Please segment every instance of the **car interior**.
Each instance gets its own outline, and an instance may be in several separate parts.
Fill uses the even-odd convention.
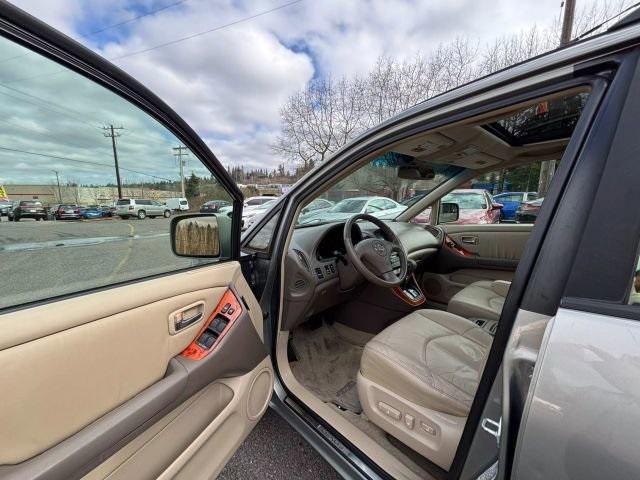
[[[355,196],[366,190],[366,179],[373,183],[380,177],[393,177],[401,189],[421,192],[422,197],[391,222],[363,214],[342,222],[331,221],[295,226],[289,231],[287,254],[282,261],[282,303],[276,361],[287,390],[387,472],[399,477],[416,478],[450,469],[476,391],[509,288],[533,225],[513,223],[479,224],[447,223],[459,213],[439,200],[456,188],[464,188],[473,177],[543,161],[560,161],[589,92],[585,88],[560,92],[415,135],[355,162],[346,173],[317,188],[305,204],[317,198],[335,198],[336,194]],[[429,207],[435,213],[427,224],[413,223],[412,219]]]

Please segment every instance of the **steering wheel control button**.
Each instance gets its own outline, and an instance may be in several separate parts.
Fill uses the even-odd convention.
[[[379,402],[378,405],[379,410],[383,412],[386,415],[396,420],[400,420],[401,418],[401,412],[398,410],[383,402]]]
[[[321,267],[320,269],[319,267],[315,268],[315,272],[318,279],[322,279],[324,278]]]

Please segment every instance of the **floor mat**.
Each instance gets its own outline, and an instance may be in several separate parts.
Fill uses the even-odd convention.
[[[312,328],[306,325],[299,326],[293,333],[290,346],[297,360],[289,363],[296,379],[319,398],[334,408],[353,425],[367,435],[420,477],[427,477],[425,470],[408,455],[392,443],[384,431],[368,420],[361,407],[357,391],[357,375],[363,350],[362,346],[352,344],[340,336],[333,327],[323,323],[320,327]]]
[[[323,323],[320,327],[313,329],[304,325],[295,330],[292,337],[291,346],[298,360],[291,363],[292,371],[297,380],[314,393],[323,401],[332,403],[355,413],[360,413],[362,409],[358,397],[356,383],[356,378],[363,349],[344,340],[333,331],[332,327]]]

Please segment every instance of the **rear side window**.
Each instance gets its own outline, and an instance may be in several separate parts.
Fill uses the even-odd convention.
[[[1,135],[0,176],[8,198],[16,204],[45,206],[46,214],[24,211],[9,222],[7,215],[1,217],[0,260],[2,271],[0,278],[0,309],[77,293],[224,260],[183,258],[173,254],[169,235],[172,210],[156,208],[138,216],[139,209],[128,210],[132,198],[139,198],[142,205],[163,204],[170,198],[186,198],[181,204],[231,198],[213,172],[170,131],[148,114],[110,90],[42,56],[4,38],[0,38],[0,58],[20,60],[0,62],[0,131]],[[104,215],[88,214],[88,205],[126,206],[104,211]],[[231,228],[220,230],[220,243],[231,244]],[[118,169],[114,157],[114,146],[117,153]],[[180,162],[189,167],[180,169]]]

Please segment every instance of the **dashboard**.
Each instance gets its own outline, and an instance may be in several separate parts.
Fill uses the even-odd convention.
[[[303,321],[311,315],[351,299],[355,288],[364,283],[364,279],[347,258],[343,237],[344,222],[295,228],[285,262],[285,326],[291,328]],[[445,240],[444,230],[434,226],[390,221],[386,224],[392,229],[403,245],[409,259],[416,261],[420,266],[436,255]],[[364,222],[353,225],[352,237],[356,243],[363,239],[375,237],[383,238],[379,228],[373,224]]]

